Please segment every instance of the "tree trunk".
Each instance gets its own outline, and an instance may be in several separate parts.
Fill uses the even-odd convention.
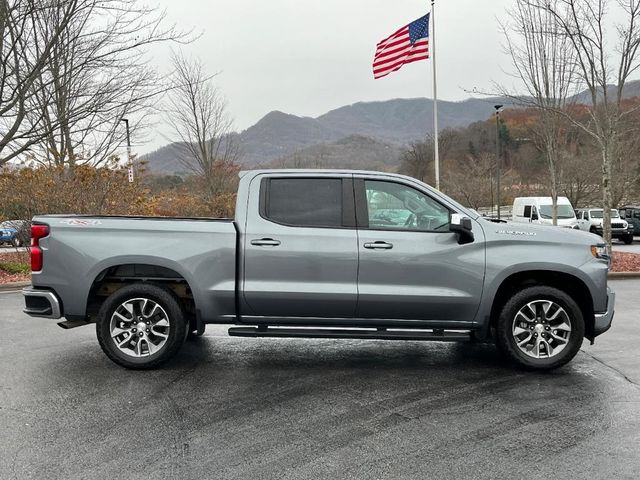
[[[610,253],[612,249],[611,224],[612,195],[611,188],[612,169],[611,168],[611,143],[607,142],[602,150],[602,184],[603,206],[603,236]]]

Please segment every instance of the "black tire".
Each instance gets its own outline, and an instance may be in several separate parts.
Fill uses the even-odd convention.
[[[581,346],[583,341],[585,328],[582,312],[576,302],[566,293],[556,288],[545,286],[531,286],[521,290],[508,300],[502,309],[496,325],[496,343],[501,352],[517,364],[528,369],[543,370],[550,370],[564,365],[574,358]],[[531,302],[539,301],[551,301],[564,309],[570,321],[571,331],[566,345],[556,354],[548,358],[534,358],[526,354],[517,346],[516,341],[512,332],[516,315],[521,309]]]
[[[168,361],[178,352],[184,343],[188,332],[188,323],[184,317],[183,311],[176,296],[170,291],[154,284],[137,283],[122,288],[113,293],[102,305],[97,316],[96,333],[101,347],[105,354],[115,363],[129,369],[153,369]],[[156,303],[166,312],[169,325],[168,335],[165,342],[157,352],[139,357],[130,356],[120,350],[111,336],[110,326],[112,317],[117,308],[125,302],[137,298],[148,299]]]
[[[623,240],[624,244],[628,245],[633,243],[634,239],[633,235],[625,235],[623,238]]]
[[[590,227],[589,232],[593,234],[600,235],[595,227]]]

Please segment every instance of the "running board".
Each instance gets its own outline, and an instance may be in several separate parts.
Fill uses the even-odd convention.
[[[292,328],[270,327],[233,327],[228,330],[229,336],[246,337],[270,337],[293,338],[334,338],[357,339],[404,340],[445,341],[467,341],[472,339],[471,331],[455,331],[439,329],[425,330],[401,330],[397,329],[389,330],[384,328],[370,329],[340,329],[318,328]]]

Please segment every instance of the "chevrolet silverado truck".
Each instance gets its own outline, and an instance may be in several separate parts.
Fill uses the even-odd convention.
[[[136,370],[156,367],[176,355],[189,335],[202,335],[207,324],[230,324],[229,335],[244,337],[292,337],[495,342],[501,351],[518,365],[534,369],[551,369],[567,363],[576,355],[585,337],[592,341],[611,326],[615,295],[607,286],[609,258],[601,238],[586,232],[535,225],[491,223],[440,192],[412,178],[395,174],[341,170],[256,170],[241,173],[235,219],[163,218],[61,215],[35,216],[32,228],[32,286],[24,290],[27,315],[62,320],[58,324],[65,329],[95,323],[98,341],[105,354],[119,365]]]

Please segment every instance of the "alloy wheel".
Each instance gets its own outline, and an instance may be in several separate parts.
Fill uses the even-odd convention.
[[[513,320],[512,331],[513,338],[518,349],[529,357],[538,359],[555,357],[568,345],[571,334],[571,320],[565,309],[555,302],[548,300],[535,300],[528,303],[518,310]]]
[[[170,325],[169,317],[163,307],[153,300],[146,298],[133,298],[125,301],[114,310],[110,322],[110,336],[117,348],[126,355],[137,358],[149,356],[158,352],[165,346],[169,335]]]

